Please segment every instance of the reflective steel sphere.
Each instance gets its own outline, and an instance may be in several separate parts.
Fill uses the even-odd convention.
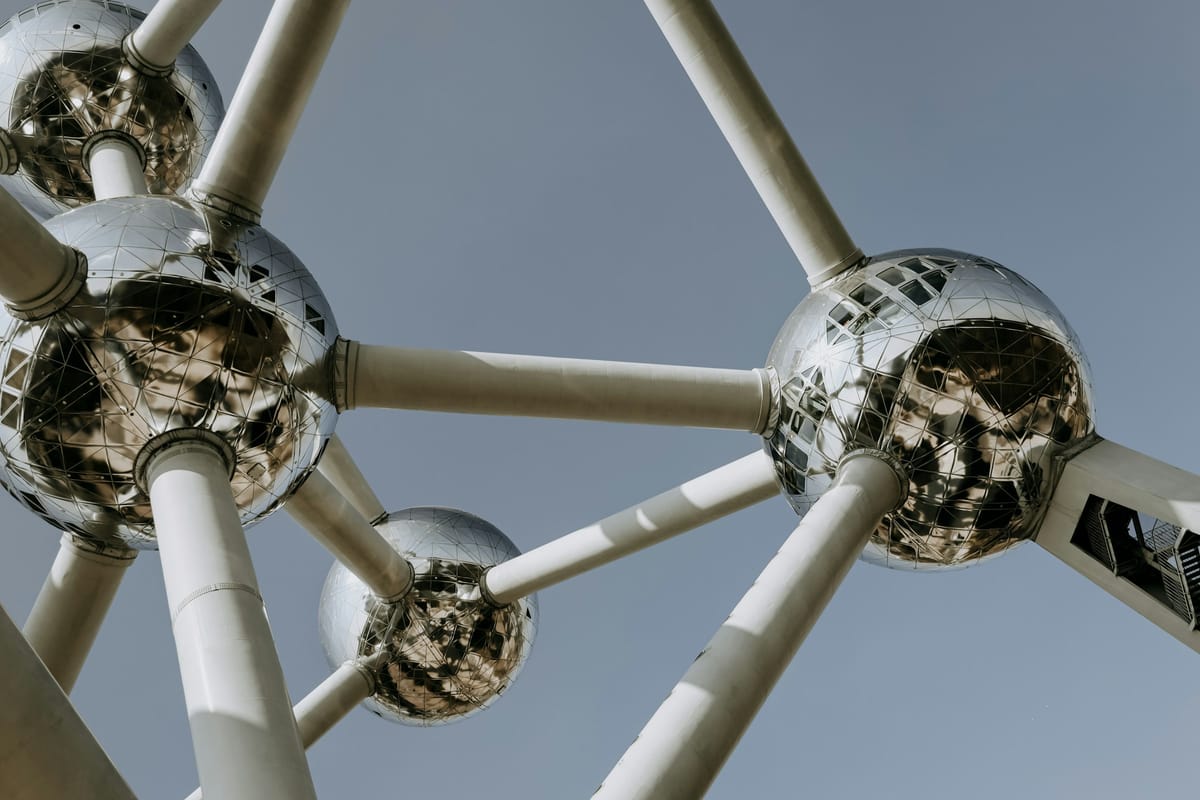
[[[326,580],[320,602],[320,635],[328,659],[333,666],[364,656],[377,656],[375,693],[364,705],[383,718],[411,725],[432,726],[464,718],[488,706],[510,685],[526,661],[534,638],[537,618],[536,598],[531,596],[499,608],[478,597],[479,578],[487,568],[520,554],[511,541],[493,525],[471,514],[453,509],[418,507],[390,514],[375,527],[412,563],[416,574],[414,589],[395,605],[384,604],[351,572],[336,562]]]
[[[146,440],[171,428],[199,427],[221,435],[238,458],[231,485],[244,523],[249,523],[275,508],[314,464],[337,419],[335,407],[300,379],[320,368],[338,333],[328,304],[309,272],[283,244],[258,226],[238,226],[199,205],[168,197],[137,197],[96,202],[54,218],[46,226],[55,236],[86,254],[90,263],[86,285],[69,306],[44,320],[18,321],[0,308],[0,454],[5,462],[1,481],[16,498],[56,526],[106,544],[154,547],[149,499],[134,482],[133,461]]]
[[[0,183],[28,209],[42,219],[94,199],[91,179],[82,156],[87,139],[100,131],[116,130],[140,142],[146,157],[146,178],[152,194],[178,193],[196,173],[223,116],[223,105],[213,76],[190,45],[177,58],[174,71],[164,77],[149,77],[132,68],[122,52],[121,42],[146,15],[118,3],[87,0],[44,2],[13,16],[0,27],[0,126],[10,130],[20,156],[20,171],[0,178]]]
[[[1048,298],[1017,274],[985,258],[952,251],[930,250],[887,253],[815,290],[790,315],[772,347],[767,361],[780,373],[783,403],[779,426],[767,443],[785,492],[796,511],[801,514],[829,487],[841,457],[858,448],[878,449],[896,457],[908,477],[908,495],[902,507],[884,518],[863,555],[866,560],[888,566],[923,569],[962,566],[1001,552],[1034,534],[1057,476],[1054,457],[1094,432],[1094,415],[1087,364],[1074,332]]]

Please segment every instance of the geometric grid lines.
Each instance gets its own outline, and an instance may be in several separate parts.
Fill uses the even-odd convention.
[[[1056,455],[1095,431],[1086,363],[1073,332],[1050,301],[1025,280],[990,260],[948,250],[887,253],[810,294],[792,314],[773,345],[768,362],[781,373],[783,405],[780,426],[767,443],[790,503],[801,514],[830,486],[841,458],[859,448],[882,450],[897,459],[907,475],[908,491],[903,506],[883,518],[862,558],[892,567],[924,569],[962,566],[1001,552],[1033,535],[1053,488]]]
[[[92,200],[95,196],[83,153],[88,137],[103,131],[128,135],[140,145],[145,158],[144,173],[150,194],[181,193],[198,170],[223,116],[223,103],[211,73],[190,45],[180,53],[169,76],[148,76],[132,68],[121,51],[121,41],[145,18],[142,12],[114,3],[41,3],[0,25],[0,126],[9,130],[20,152],[20,172],[0,178],[0,183],[33,214],[43,219]]]
[[[479,595],[479,580],[487,568],[520,555],[514,544],[493,525],[469,513],[449,508],[417,507],[388,514],[375,528],[412,564],[416,576],[412,590],[396,604],[386,604],[340,563],[333,564],[322,591],[319,615],[321,640],[331,667],[352,660],[371,659],[376,689],[364,706],[384,718],[411,725],[430,726],[452,722],[474,714],[491,704],[513,681],[529,656],[537,625],[537,597],[530,595],[498,608]]]
[[[175,428],[202,428],[220,435],[234,450],[237,461],[231,485],[244,525],[275,508],[314,464],[335,424],[336,411],[314,380],[338,332],[327,302],[305,268],[284,245],[257,226],[233,225],[203,207],[173,198],[145,196],[98,201],[54,218],[46,224],[57,237],[89,257],[87,284],[67,308],[43,320],[21,321],[0,312],[0,364],[5,372],[0,397],[0,448],[8,467],[2,480],[13,495],[54,524],[99,543],[154,547],[149,499],[134,482],[133,461],[148,439]]]

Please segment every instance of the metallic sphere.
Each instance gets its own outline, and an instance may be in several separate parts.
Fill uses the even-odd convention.
[[[767,443],[789,501],[801,515],[829,487],[841,457],[856,449],[876,449],[897,458],[908,479],[908,494],[901,508],[885,517],[864,553],[865,560],[893,567],[928,569],[962,566],[1001,552],[1031,536],[1045,511],[1057,475],[1055,457],[1095,432],[1087,363],[1073,331],[1048,298],[1020,276],[988,259],[954,251],[930,250],[886,253],[816,289],[790,315],[772,347],[768,361],[780,374],[783,402],[780,424]]]
[[[244,523],[250,523],[276,507],[315,463],[336,422],[336,411],[310,376],[320,373],[338,332],[330,308],[311,275],[285,245],[258,226],[238,225],[199,205],[173,198],[148,196],[97,201],[48,221],[47,227],[57,238],[83,252],[90,262],[86,284],[68,307],[44,320],[21,321],[0,310],[0,452],[5,464],[0,480],[12,495],[56,526],[101,543],[145,548],[155,546],[149,498],[134,482],[134,460],[147,440],[172,428],[199,427],[222,436],[237,456],[231,485]]]
[[[467,717],[490,705],[513,681],[527,659],[536,631],[537,605],[533,595],[498,608],[480,597],[479,579],[487,568],[520,554],[509,539],[490,523],[466,512],[445,508],[418,507],[390,514],[375,526],[411,563],[416,573],[413,591],[393,606],[382,602],[342,564],[334,564],[324,585],[319,610],[321,640],[331,665],[373,655],[376,689],[365,707],[386,719],[417,726],[439,725]]]
[[[0,126],[8,129],[21,164],[17,174],[0,176],[0,184],[33,213],[43,219],[92,200],[94,195],[83,152],[90,137],[103,131],[115,131],[133,138],[143,147],[148,188],[154,194],[179,193],[195,175],[223,117],[223,105],[213,75],[190,45],[177,58],[173,72],[161,78],[135,71],[123,53],[121,43],[146,15],[113,1],[62,0],[42,3],[15,15],[0,27]]]

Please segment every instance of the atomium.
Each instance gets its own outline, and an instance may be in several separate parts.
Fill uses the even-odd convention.
[[[331,666],[356,660],[373,663],[375,690],[364,706],[382,717],[402,723],[423,726],[438,725],[466,718],[487,707],[510,685],[527,660],[537,628],[537,602],[534,594],[499,608],[480,595],[479,583],[487,568],[515,557],[520,552],[502,532],[481,518],[456,509],[422,507],[389,513],[375,528],[413,565],[415,576],[412,591],[397,604],[383,603],[352,573],[339,563],[331,568],[322,591],[319,614],[321,640]]]
[[[84,153],[93,137],[117,135],[126,137],[141,147],[148,189],[152,194],[182,194],[198,170],[220,124],[224,108],[215,80],[193,47],[186,46],[167,75],[151,75],[135,68],[122,50],[122,42],[145,17],[144,13],[116,2],[88,3],[63,0],[41,3],[8,19],[0,28],[0,127],[6,128],[18,156],[19,171],[0,177],[0,185],[42,219],[93,200],[94,192]]]
[[[0,311],[0,453],[4,460],[3,484],[10,493],[52,524],[103,544],[154,548],[154,533],[148,498],[135,481],[134,462],[144,443],[174,428],[202,428],[222,436],[237,456],[232,488],[245,525],[273,509],[315,463],[336,422],[336,409],[319,393],[296,382],[322,362],[338,333],[333,314],[309,272],[284,244],[260,227],[232,222],[201,205],[171,197],[138,197],[97,201],[52,219],[47,226],[59,239],[87,256],[87,282],[68,307],[49,317],[27,322]]]
[[[893,567],[927,569],[964,566],[998,554],[1031,536],[1043,515],[1056,477],[1056,458],[1095,431],[1088,366],[1074,332],[1048,298],[1020,275],[985,258],[944,249],[887,253],[811,292],[788,318],[771,349],[767,362],[778,371],[782,385],[782,420],[766,446],[776,462],[784,492],[800,515],[829,487],[842,457],[858,449],[877,450],[895,459],[907,478],[908,490],[901,508],[885,516],[863,554],[864,560]]]

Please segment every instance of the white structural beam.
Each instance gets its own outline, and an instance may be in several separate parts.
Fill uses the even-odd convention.
[[[375,685],[370,665],[364,661],[350,661],[344,663],[295,706],[294,713],[302,745],[306,748],[310,747],[357,706],[373,694]],[[199,788],[189,795],[186,800],[200,800],[204,796]]]
[[[139,70],[152,75],[162,75],[170,72],[177,56],[186,46],[219,4],[220,0],[159,0],[141,23],[124,41],[123,49],[129,59]]]
[[[144,153],[140,145],[127,135],[110,130],[96,135],[85,144],[84,153],[92,180],[96,200],[147,194],[148,190],[144,174],[145,162]]]
[[[60,548],[24,626],[23,633],[31,646],[66,693],[70,693],[96,637],[123,577],[136,555],[136,551],[93,544],[65,532],[61,539]]]
[[[645,501],[490,568],[481,579],[481,589],[489,601],[502,605],[727,515],[779,494],[774,465],[764,452],[758,451],[703,475]]]
[[[373,523],[387,514],[386,509],[353,459],[341,438],[335,433],[329,440],[318,464],[318,469],[365,519]]]
[[[79,290],[86,276],[86,261],[80,253],[58,241],[6,191],[0,188],[0,295],[14,314],[22,318],[33,319],[44,317],[65,306]]]
[[[315,792],[294,719],[283,676],[229,482],[231,458],[217,443],[202,439],[180,439],[153,451],[145,460],[144,478],[152,506],[200,782],[209,797],[225,800],[281,800],[315,798]]]
[[[207,160],[192,189],[198,199],[254,222],[261,218],[262,206],[350,0],[276,0],[239,84]]]
[[[414,573],[412,566],[350,503],[320,471],[313,471],[304,481],[284,506],[294,519],[298,522],[379,597],[386,602],[393,602],[405,596],[413,585]]]
[[[890,465],[877,457],[863,453],[848,456],[840,466],[834,483],[808,512],[595,793],[595,797],[616,800],[694,800],[705,793],[885,513],[896,506],[902,498],[902,481]]]
[[[5,698],[0,704],[0,796],[8,800],[61,800],[65,798],[93,798],[97,800],[134,800],[133,793],[77,713],[62,690],[4,610],[0,607],[0,686],[4,686]]]
[[[369,345],[340,339],[335,360],[335,392],[340,410],[371,407],[590,420],[731,429],[763,433],[777,416],[776,383],[769,369],[737,370],[475,352],[430,350]]]
[[[852,241],[711,2],[707,0],[646,0],[647,7],[810,279],[814,286],[862,260],[862,253]]]
[[[1195,651],[1200,652],[1200,633],[1160,598],[1132,580],[1116,575],[1112,569],[1073,541],[1089,498],[1096,497],[1192,531],[1200,531],[1200,477],[1110,441],[1102,440],[1067,461],[1044,520],[1035,539],[1040,546],[1123,603]]]

